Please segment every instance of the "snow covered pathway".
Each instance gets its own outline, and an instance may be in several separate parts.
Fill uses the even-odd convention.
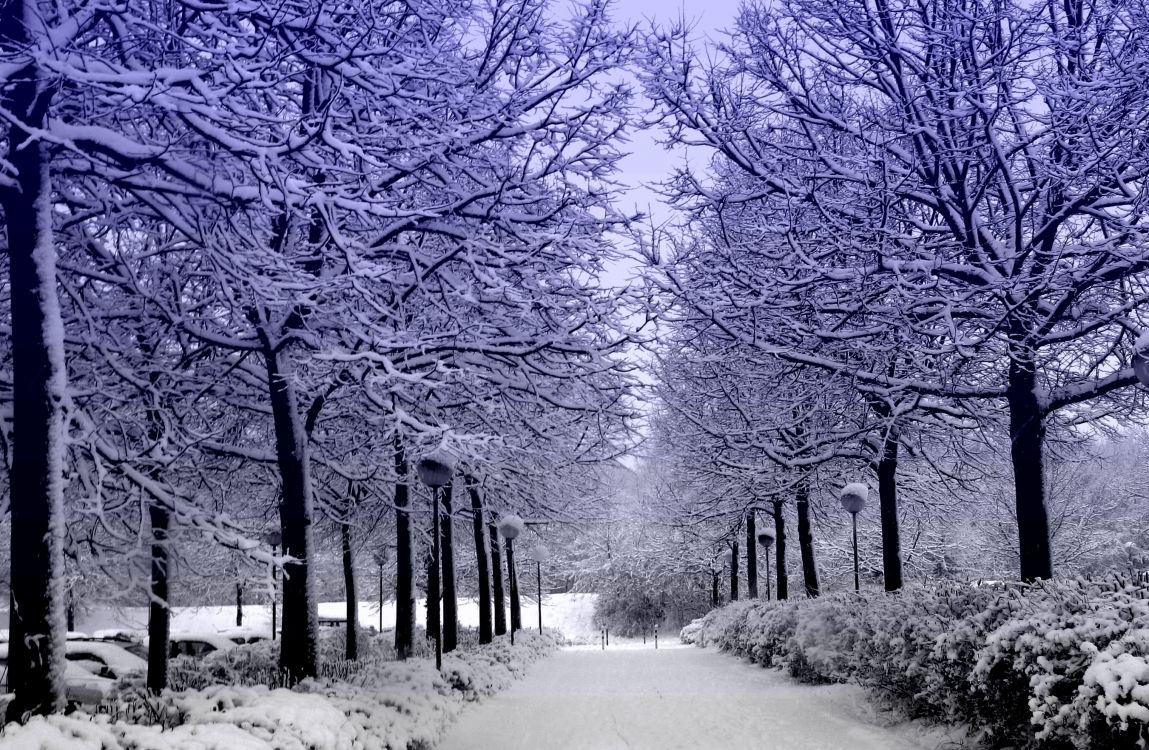
[[[526,677],[504,692],[466,711],[448,732],[438,750],[532,749],[577,750],[705,748],[789,750],[933,750],[941,737],[928,738],[915,724],[883,727],[881,714],[867,702],[860,688],[848,686],[808,686],[795,683],[784,676],[713,651],[676,645],[660,648],[570,648],[535,664]]]

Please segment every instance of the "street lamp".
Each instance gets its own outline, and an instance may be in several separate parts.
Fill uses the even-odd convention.
[[[514,636],[515,630],[521,627],[521,614],[517,578],[514,562],[513,540],[521,534],[525,526],[524,521],[518,516],[511,513],[502,517],[498,523],[498,533],[504,538],[507,558],[508,576],[510,587],[511,611],[511,623],[510,632],[512,645],[514,645]]]
[[[1149,328],[1146,331],[1142,332],[1134,344],[1133,351],[1133,365],[1135,374],[1140,383],[1149,387]]]
[[[277,624],[277,566],[273,560],[272,567],[272,579],[273,585],[271,607],[271,638],[274,642],[276,638]],[[263,541],[272,548],[272,554],[273,558],[277,555],[277,549],[282,545],[282,532],[279,530],[271,530],[263,533]]]
[[[865,506],[869,489],[867,485],[862,483],[852,483],[845,486],[841,493],[840,502],[844,510],[850,513],[852,519],[853,537],[854,579],[856,592],[860,591],[860,583],[857,534],[857,515]]]
[[[541,573],[541,563],[545,561],[549,556],[549,551],[543,544],[538,544],[528,552],[528,558],[536,562],[536,576],[538,596],[538,624],[540,635],[542,632],[542,614]]]
[[[771,599],[770,557],[770,550],[775,540],[775,532],[770,529],[765,529],[757,533],[757,540],[759,544],[763,549],[766,563],[767,601]]]
[[[421,481],[432,489],[433,509],[432,532],[432,568],[434,580],[439,580],[440,572],[439,505],[439,489],[450,482],[455,469],[455,459],[444,451],[439,449],[421,458],[416,465],[416,471]],[[442,632],[440,623],[434,632],[436,669],[441,670],[442,662]],[[428,592],[428,604],[438,613],[439,609],[438,592]],[[437,614],[436,619],[441,619]]]
[[[373,557],[378,567],[379,572],[378,579],[378,597],[379,609],[378,616],[379,624],[378,629],[381,634],[383,630],[384,583],[384,569],[388,559],[388,552],[386,547],[383,547],[374,553]]]
[[[730,587],[731,591],[730,602],[737,600],[737,591],[734,577],[735,573],[735,568],[737,561],[732,548],[727,547],[721,555],[725,569],[729,572],[730,578]]]

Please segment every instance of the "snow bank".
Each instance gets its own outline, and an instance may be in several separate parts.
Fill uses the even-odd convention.
[[[599,594],[576,593],[546,594],[543,599],[544,628],[560,630],[566,638],[576,641],[596,638],[598,632],[593,622],[594,603]],[[237,631],[235,605],[223,606],[177,607],[172,608],[172,632],[192,632],[226,634]],[[78,626],[85,632],[111,633],[128,631],[142,634],[147,628],[148,611],[146,607],[95,607],[78,616]],[[244,604],[243,632],[270,635],[270,607],[265,604]],[[478,628],[479,608],[476,599],[460,598],[457,605],[460,627]],[[358,605],[358,622],[364,628],[378,628],[380,609],[378,601],[361,600]],[[317,606],[320,617],[346,617],[345,602],[320,602]],[[396,616],[394,600],[384,600],[382,610],[384,628],[393,628]],[[535,599],[525,585],[523,590],[524,624],[533,625],[533,619],[526,610],[535,606]],[[416,601],[417,624],[424,624],[426,610],[424,599]],[[0,623],[7,623],[7,608],[0,605]]]
[[[9,724],[0,740],[0,746],[33,750],[392,750],[432,747],[463,705],[505,688],[533,662],[556,649],[559,641],[554,636],[520,631],[512,648],[504,636],[487,646],[445,655],[441,674],[426,660],[378,661],[366,664],[347,680],[308,680],[293,690],[219,685],[177,693],[165,693],[150,712],[134,712],[137,722],[150,713],[158,722],[147,726],[122,720],[123,713],[94,716],[79,714],[35,718],[23,726]]]
[[[738,602],[712,612],[682,629],[680,636],[685,643],[716,646],[760,664],[786,669],[792,676],[810,682],[856,683],[871,688],[915,716],[980,728],[984,740],[996,746],[1122,750],[1145,747],[1149,739],[1149,629],[1149,589],[1141,585],[1071,581],[1031,586],[963,586],[913,587],[893,596],[879,593],[845,594],[785,602]]]

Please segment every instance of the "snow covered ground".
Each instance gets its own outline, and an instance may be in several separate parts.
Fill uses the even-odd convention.
[[[545,629],[559,629],[569,640],[588,641],[598,638],[598,631],[593,622],[593,612],[597,594],[570,593],[543,596],[543,624]],[[172,632],[225,632],[235,629],[235,606],[173,607]],[[77,616],[77,630],[87,633],[105,629],[121,629],[144,630],[147,626],[147,607],[95,607]],[[243,628],[270,633],[270,607],[265,604],[245,604],[243,608]],[[478,627],[478,602],[470,599],[460,599],[458,609],[459,624],[465,627]],[[358,608],[359,622],[364,627],[379,627],[379,606],[377,601],[361,601]],[[346,608],[345,602],[322,602],[317,606],[321,617],[345,617]],[[524,627],[535,628],[537,623],[536,600],[524,597],[522,603]],[[383,624],[385,628],[393,628],[395,620],[395,602],[385,601],[383,607]],[[417,602],[416,615],[418,624],[425,624],[425,605],[422,599]],[[7,608],[0,608],[0,627],[7,627]]]
[[[555,651],[555,639],[523,631],[512,648],[507,637],[498,637],[491,645],[444,655],[441,674],[428,658],[372,663],[346,681],[309,680],[292,690],[222,685],[184,692],[166,692],[159,698],[138,697],[132,705],[145,711],[131,711],[122,703],[110,713],[37,716],[23,726],[9,724],[0,735],[1,750],[404,750],[433,748],[444,729],[464,706],[507,687],[536,660]],[[155,721],[166,717],[173,726],[167,729]],[[146,722],[132,724],[142,716]]]
[[[894,719],[874,706],[859,687],[842,685],[812,686],[795,683],[779,672],[751,665],[713,650],[671,644],[641,648],[631,641],[622,648],[572,647],[533,666],[527,677],[485,703],[466,710],[437,749],[454,750],[553,748],[557,750],[653,750],[768,747],[775,750],[931,750],[954,738],[944,731]]]

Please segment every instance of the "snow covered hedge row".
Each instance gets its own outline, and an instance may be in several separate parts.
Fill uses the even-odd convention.
[[[154,716],[154,723],[133,723],[103,715],[76,714],[32,719],[26,726],[8,725],[0,739],[0,745],[28,750],[401,750],[431,748],[465,703],[504,689],[534,661],[558,648],[558,637],[519,631],[514,648],[504,636],[489,645],[444,655],[442,673],[436,672],[433,662],[421,659],[373,662],[347,680],[307,680],[293,690],[223,685],[162,695],[158,705],[134,715],[138,722]]]
[[[737,602],[709,614],[681,630],[683,642],[715,646],[764,665],[786,668],[796,678],[816,682],[853,682],[871,687],[907,709],[910,714],[980,728],[995,746],[1118,750],[1145,746],[1149,739],[1149,590],[1142,586],[1076,581],[1027,587],[912,587],[894,596],[880,593],[846,594],[786,602]]]

